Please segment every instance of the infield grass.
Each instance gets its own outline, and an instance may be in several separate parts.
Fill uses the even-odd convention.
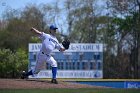
[[[60,89],[54,88],[56,89],[0,89],[0,93],[140,93],[140,89],[101,89],[87,88],[81,89],[83,88],[79,89]]]

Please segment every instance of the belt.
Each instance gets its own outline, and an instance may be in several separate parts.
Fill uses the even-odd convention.
[[[45,54],[43,51],[42,54],[44,54],[48,56],[49,56],[51,55]]]

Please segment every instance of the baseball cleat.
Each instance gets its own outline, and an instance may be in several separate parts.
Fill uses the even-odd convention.
[[[51,83],[58,84],[57,80],[56,79],[52,79],[51,82]]]
[[[27,76],[25,71],[22,71],[21,78],[22,79],[27,79],[29,77]]]

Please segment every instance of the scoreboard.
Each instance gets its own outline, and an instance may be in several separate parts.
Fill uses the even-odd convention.
[[[59,52],[58,50],[54,50],[51,54],[57,62],[58,66],[57,78],[103,78],[103,44],[85,43],[72,43],[69,48],[69,49],[63,52]],[[35,67],[36,62],[38,53],[41,47],[41,43],[30,43],[29,46],[29,63],[28,68],[29,70]],[[35,78],[46,78],[51,78],[52,74],[51,72],[51,68],[50,64],[46,63],[45,62],[44,66],[41,71],[37,74]],[[30,78],[34,78],[34,77],[31,76]]]

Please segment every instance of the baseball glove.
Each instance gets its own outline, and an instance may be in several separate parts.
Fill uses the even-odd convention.
[[[65,49],[69,49],[70,42],[69,39],[65,39],[62,43],[62,44]]]

